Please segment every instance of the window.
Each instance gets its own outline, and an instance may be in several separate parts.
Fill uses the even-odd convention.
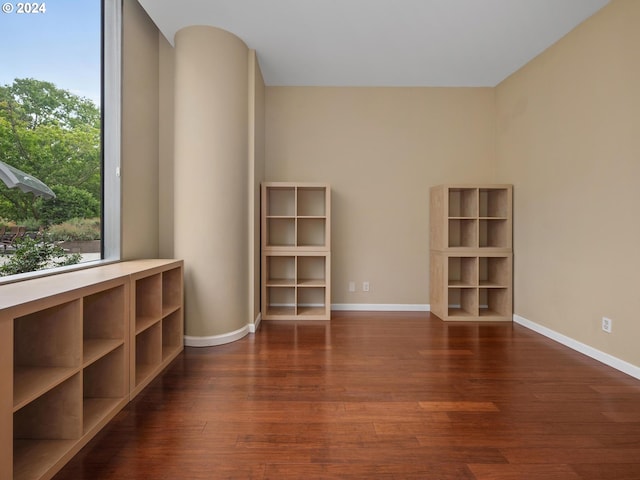
[[[49,2],[4,2],[0,15],[0,80],[0,181],[0,230],[3,234],[0,255],[0,276],[54,267],[58,265],[119,257],[119,180],[118,176],[120,133],[120,0],[57,0]],[[49,260],[36,262],[36,258]]]

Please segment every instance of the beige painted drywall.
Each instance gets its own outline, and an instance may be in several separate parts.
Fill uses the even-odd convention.
[[[158,30],[136,0],[125,0],[123,4],[122,92],[122,125],[121,182],[122,196],[121,229],[122,234],[121,255],[123,259],[146,258],[158,257],[159,231],[159,212],[158,153],[159,143],[158,120],[159,116],[158,101],[159,84],[158,65]]]
[[[515,313],[535,322],[636,365],[640,365],[640,320],[640,297],[638,278],[640,270],[640,77],[640,4],[637,0],[615,0],[496,88],[498,181],[514,183],[514,205]],[[613,331],[610,335],[601,331],[601,316],[613,318]]]
[[[174,77],[175,66],[174,49],[162,34],[158,32],[159,58],[159,149],[158,155],[159,169],[159,255],[162,258],[174,258],[174,154],[174,94],[175,90]]]
[[[261,253],[260,248],[260,184],[264,180],[265,130],[265,85],[255,50],[250,50],[248,59],[249,63],[249,194],[248,198],[250,213],[248,218],[249,224],[249,249],[248,254],[250,261],[250,268],[249,299],[252,316],[251,320],[255,322],[260,312]]]
[[[309,181],[330,183],[332,191],[332,304],[427,304],[429,288],[429,187],[442,183],[495,182],[494,90],[490,88],[414,88],[266,87],[266,181]],[[348,292],[348,281],[357,282],[357,293]],[[370,292],[362,292],[362,281],[370,281]]]
[[[248,48],[237,36],[213,27],[193,26],[180,30],[175,36],[174,173],[174,254],[185,261],[185,335],[196,337],[218,337],[246,328],[251,317],[249,309],[249,201],[248,136],[249,114],[248,92],[249,88]]]

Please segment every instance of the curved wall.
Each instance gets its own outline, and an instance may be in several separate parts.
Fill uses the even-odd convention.
[[[174,252],[176,258],[182,258],[189,267],[185,272],[185,330],[187,345],[213,345],[235,340],[248,332],[250,317],[248,303],[248,181],[248,48],[238,37],[214,27],[192,26],[179,31],[175,38],[175,101],[174,150],[175,155],[174,198],[175,217]]]

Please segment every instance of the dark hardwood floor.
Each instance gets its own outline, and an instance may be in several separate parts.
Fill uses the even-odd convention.
[[[193,479],[414,479],[621,480],[640,479],[640,382],[515,324],[445,323],[427,313],[334,313],[332,322],[263,322],[258,333],[228,345],[202,349],[189,348],[56,476],[54,480]]]

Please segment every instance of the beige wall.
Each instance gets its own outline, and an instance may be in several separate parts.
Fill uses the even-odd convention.
[[[494,90],[489,88],[310,88],[266,87],[266,179],[270,181],[309,181],[330,183],[332,188],[332,304],[427,304],[429,287],[428,241],[429,209],[429,186],[447,182],[466,183],[495,181]],[[348,281],[357,281],[357,293],[348,293]],[[362,292],[362,281],[370,281],[370,292]]]
[[[248,48],[238,37],[217,28],[195,26],[179,30],[175,40],[174,168],[174,206],[175,210],[174,239],[175,256],[185,260],[185,334],[192,337],[215,337],[239,330],[247,326],[250,320],[249,305],[249,171],[248,164],[249,87]]]
[[[175,221],[174,214],[174,103],[175,89],[174,74],[175,66],[174,49],[162,34],[158,33],[159,51],[159,148],[158,156],[159,168],[159,196],[158,200],[159,208],[159,254],[161,258],[174,258],[174,225]]]
[[[158,30],[136,0],[125,0],[123,6],[122,101],[122,143],[121,166],[122,209],[121,216],[122,240],[122,259],[155,258],[159,253],[159,170],[158,159],[159,137],[158,125],[159,113],[158,103],[159,85],[158,64],[159,60],[158,47]]]
[[[636,0],[616,0],[496,88],[498,180],[514,183],[514,205],[515,313],[523,317],[636,365],[640,365],[640,336],[638,274],[640,270],[640,119],[640,3]],[[601,332],[601,316],[613,318],[613,334]]]
[[[261,263],[260,240],[260,185],[264,178],[265,166],[264,162],[265,148],[265,86],[255,50],[250,50],[249,55],[249,171],[249,200],[250,214],[248,218],[249,222],[249,250],[248,254],[250,259],[250,301],[252,316],[252,320],[256,320],[260,312],[260,287],[261,277],[260,273]]]

